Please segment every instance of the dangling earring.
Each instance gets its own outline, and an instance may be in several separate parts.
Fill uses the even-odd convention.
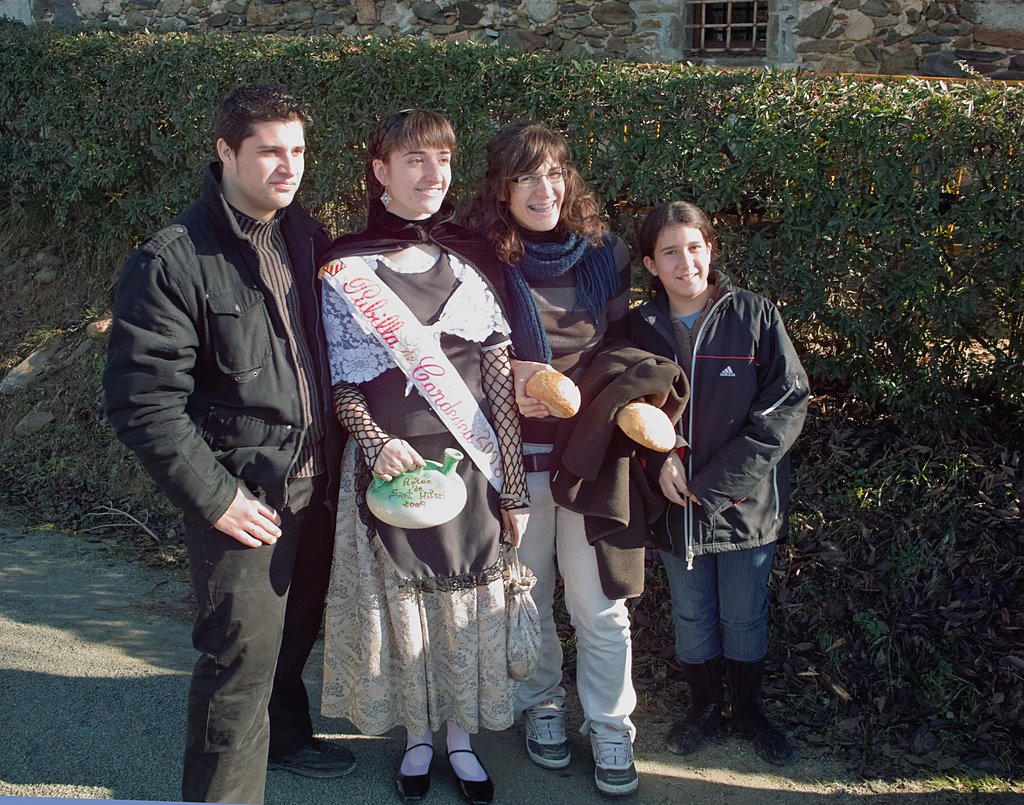
[[[380,200],[383,206],[387,207],[390,203],[392,199],[386,188],[385,188],[380,196]]]

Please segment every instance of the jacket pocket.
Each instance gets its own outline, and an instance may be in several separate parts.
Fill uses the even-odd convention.
[[[241,384],[258,376],[270,357],[271,347],[268,313],[263,295],[255,288],[230,288],[207,294],[207,301],[212,348],[217,367]]]
[[[765,542],[777,533],[780,523],[780,507],[775,485],[775,471],[754,488],[748,497],[725,508],[720,514],[722,530],[716,537],[719,541],[740,544]]]

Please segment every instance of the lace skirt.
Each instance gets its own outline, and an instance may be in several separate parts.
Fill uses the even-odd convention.
[[[356,489],[356,461],[361,459],[352,439],[343,458],[335,547],[326,612],[322,711],[326,716],[347,718],[364,734],[379,735],[399,725],[417,733],[439,730],[451,719],[470,732],[505,729],[512,724],[515,687],[507,672],[505,604],[501,575],[487,583],[455,589],[427,589],[400,579],[378,537],[363,522],[358,507],[363,493]]]

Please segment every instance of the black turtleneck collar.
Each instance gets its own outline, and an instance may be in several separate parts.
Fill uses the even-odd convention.
[[[534,243],[560,243],[568,240],[569,234],[561,225],[557,225],[550,230],[542,231],[531,230],[515,224],[516,230],[522,240]]]

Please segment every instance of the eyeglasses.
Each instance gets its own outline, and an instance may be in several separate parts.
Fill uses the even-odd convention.
[[[532,173],[510,178],[511,182],[521,188],[532,188],[537,186],[540,182],[542,178],[546,178],[551,184],[555,184],[563,182],[568,173],[569,168],[563,167],[556,167],[543,174]]]

